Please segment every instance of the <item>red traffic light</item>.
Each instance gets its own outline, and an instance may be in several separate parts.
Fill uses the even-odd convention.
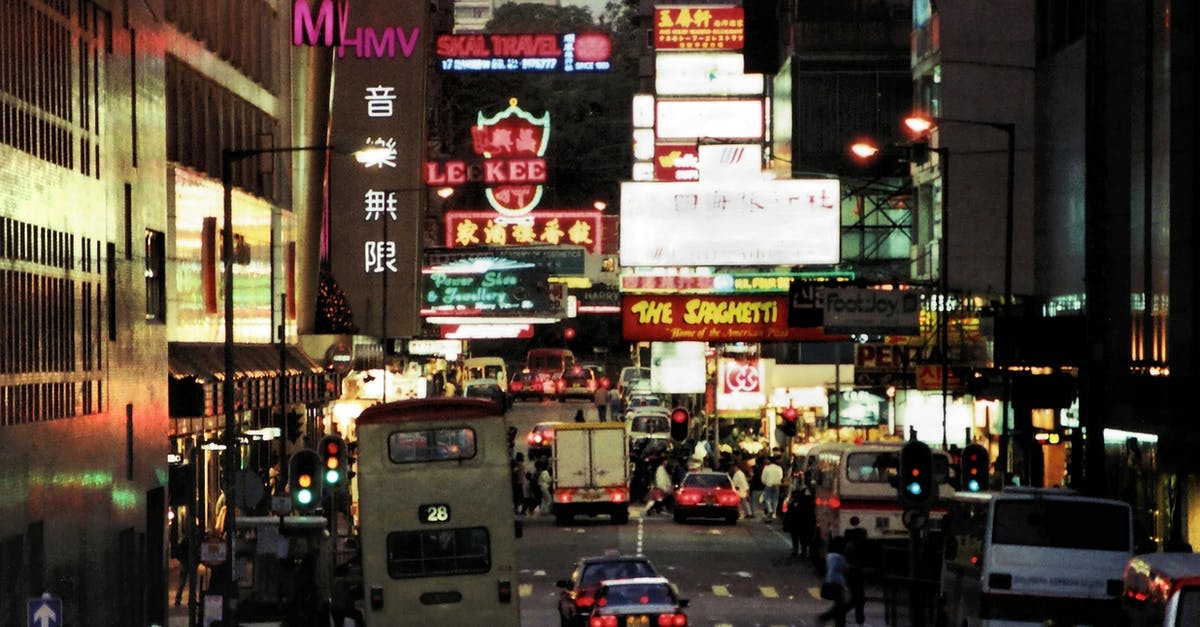
[[[677,423],[687,423],[689,415],[686,409],[681,408],[677,408],[672,411],[671,417],[672,422]]]

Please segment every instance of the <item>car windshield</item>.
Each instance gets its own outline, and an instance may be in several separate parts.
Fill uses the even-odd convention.
[[[667,417],[657,415],[649,416],[642,415],[632,417],[630,427],[631,431],[643,433],[664,433],[670,431]]]
[[[669,587],[663,583],[643,584],[623,584],[607,586],[597,600],[597,605],[633,605],[670,604],[674,603]]]
[[[648,562],[629,560],[625,561],[602,562],[589,565],[584,569],[581,578],[581,585],[598,585],[601,581],[616,579],[626,579],[651,576],[657,575]]]
[[[731,481],[728,476],[720,473],[715,473],[711,474],[693,474],[685,476],[681,487],[706,488],[716,488],[731,489]]]

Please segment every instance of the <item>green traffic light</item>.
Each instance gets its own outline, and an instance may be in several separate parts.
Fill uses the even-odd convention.
[[[296,495],[296,500],[302,505],[306,505],[310,504],[313,500],[313,495],[311,491],[306,489],[298,491]]]
[[[325,480],[327,484],[337,484],[340,480],[340,472],[335,469],[330,469],[326,471]]]

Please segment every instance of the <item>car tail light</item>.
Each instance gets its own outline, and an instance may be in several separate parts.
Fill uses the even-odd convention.
[[[834,509],[840,509],[841,505],[840,497],[835,496],[831,496],[827,501],[828,507]]]
[[[676,497],[678,503],[688,505],[695,504],[699,502],[701,498],[701,494],[699,491],[691,490],[681,490]]]
[[[591,608],[594,603],[594,598],[589,595],[581,595],[575,598],[575,603],[576,607],[582,609]]]
[[[627,502],[629,498],[627,488],[621,487],[606,488],[609,498],[613,503]]]
[[[687,620],[686,615],[679,613],[673,614],[665,614],[659,615],[657,623],[660,627],[685,627],[687,624]]]
[[[592,616],[589,621],[589,627],[616,627],[618,623],[616,616]]]
[[[730,491],[722,491],[718,493],[718,503],[724,506],[737,506],[740,501],[740,497],[736,492]]]

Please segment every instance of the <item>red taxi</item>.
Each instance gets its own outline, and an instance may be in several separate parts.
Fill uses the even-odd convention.
[[[729,476],[721,472],[702,471],[686,473],[675,492],[674,517],[675,522],[684,522],[690,517],[723,518],[728,524],[735,524],[739,516],[740,497],[734,489]]]

